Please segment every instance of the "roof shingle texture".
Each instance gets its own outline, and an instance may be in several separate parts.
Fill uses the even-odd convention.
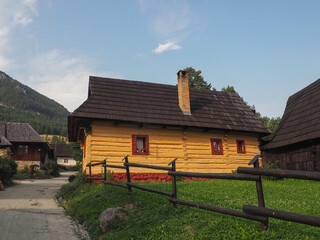
[[[63,144],[50,144],[50,148],[52,148],[54,150],[56,158],[57,157],[72,157],[72,147],[71,145]]]
[[[190,89],[191,116],[184,115],[179,107],[177,86],[135,81],[124,80],[96,77],[90,77],[89,84],[89,98],[69,116],[74,117],[79,117],[96,119],[126,121],[142,123],[196,127],[243,131],[261,133],[270,133],[269,131],[237,94],[215,91],[195,89]]]
[[[313,139],[320,138],[320,79],[319,79],[298,92],[293,95],[289,97],[284,114],[274,137],[272,141],[263,147],[265,149],[271,149],[285,146]]]
[[[0,136],[0,147],[7,147],[12,145],[4,136]]]
[[[0,136],[5,136],[6,134],[6,139],[10,142],[18,142],[41,143],[45,143],[45,140],[41,138],[41,136],[27,123],[22,123],[4,122],[0,122]]]

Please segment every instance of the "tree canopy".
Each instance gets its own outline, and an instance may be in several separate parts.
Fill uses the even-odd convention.
[[[214,90],[216,89],[211,86],[211,83],[206,82],[201,74],[201,70],[195,70],[195,69],[191,67],[188,67],[183,70],[188,73],[189,87],[192,88],[205,89],[210,90]]]
[[[13,79],[5,73],[0,71],[0,121],[23,122],[27,122],[40,134],[51,134],[67,136],[67,117],[69,113],[67,109],[53,100],[39,93],[27,86]]]
[[[214,90],[216,89],[211,86],[211,83],[206,82],[201,74],[201,70],[196,70],[192,67],[188,67],[183,70],[188,73],[189,87],[192,88]],[[256,112],[255,106],[249,104],[245,101],[244,101],[246,104],[256,115],[262,122],[266,127],[272,131],[272,134],[263,138],[266,141],[271,140],[275,133],[281,120],[281,118],[280,117],[274,118],[270,118],[266,116],[262,116],[259,112]],[[223,87],[220,91],[231,93],[239,93],[235,90],[234,86],[230,86],[228,85],[227,87]]]
[[[228,85],[227,87],[223,87],[221,90],[221,91],[226,92],[233,93],[237,93],[234,88],[235,87],[231,86]]]

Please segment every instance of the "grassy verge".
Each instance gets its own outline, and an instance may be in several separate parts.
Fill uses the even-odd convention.
[[[220,214],[178,205],[177,209],[173,208],[167,197],[135,189],[130,194],[126,189],[100,184],[84,185],[77,181],[70,187],[65,186],[60,193],[66,198],[65,206],[67,213],[85,225],[93,239],[291,239],[320,239],[320,228],[289,222],[274,219],[270,219],[270,230],[266,232],[260,231],[260,223],[253,221]],[[209,181],[177,182],[178,198],[217,206],[240,210],[244,204],[257,205],[255,182],[218,180]],[[266,207],[320,217],[320,201],[319,182],[296,180],[288,180],[279,181],[263,181]],[[122,206],[129,215],[128,219],[121,222],[114,223],[106,233],[101,233],[98,220],[100,213],[107,208]],[[146,186],[171,191],[171,183],[142,183]]]

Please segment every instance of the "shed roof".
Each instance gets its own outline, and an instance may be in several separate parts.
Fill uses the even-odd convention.
[[[271,149],[285,146],[313,139],[320,138],[320,78],[314,82],[298,92],[289,97],[284,114],[274,137],[273,140],[263,147],[265,149]]]
[[[71,145],[63,144],[50,144],[50,149],[51,147],[54,151],[56,157],[72,157],[72,147]]]
[[[178,99],[178,91],[177,86],[144,82],[89,76],[89,88],[88,99],[73,112],[69,117],[69,138],[75,140],[76,133],[72,131],[72,119],[78,118],[125,121],[141,123],[207,128],[242,131],[266,134],[271,133],[245,103],[238,94],[215,91],[195,89],[190,89],[190,95],[191,115],[184,115],[179,106]]]

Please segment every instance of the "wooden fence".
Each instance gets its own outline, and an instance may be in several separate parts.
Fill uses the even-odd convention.
[[[176,159],[169,163],[168,167],[131,163],[129,163],[128,156],[124,157],[125,163],[121,166],[106,164],[106,159],[99,163],[90,163],[86,165],[89,167],[89,177],[86,178],[92,183],[92,180],[102,180],[103,183],[115,186],[126,188],[131,192],[133,187],[142,190],[167,196],[175,208],[178,204],[233,216],[252,220],[260,222],[263,230],[267,230],[269,226],[268,220],[270,217],[283,220],[295,222],[320,227],[320,217],[309,216],[296,213],[282,211],[273,209],[269,209],[265,207],[264,197],[262,185],[261,176],[269,176],[285,178],[290,178],[312,180],[320,181],[320,172],[298,171],[293,170],[267,169],[259,168],[259,161],[260,155],[256,155],[249,163],[249,165],[253,165],[255,168],[238,167],[237,172],[240,174],[226,174],[206,173],[184,172],[176,171]],[[244,205],[241,211],[208,205],[180,199],[177,197],[177,191],[176,178],[181,176],[188,177],[234,180],[255,181],[256,185],[258,204],[258,206],[254,206]],[[168,192],[139,185],[131,182],[130,177],[130,167],[134,167],[145,168],[168,171],[168,175],[172,176],[172,192]],[[117,168],[126,169],[127,182],[124,184],[112,182],[106,180],[107,168]],[[92,177],[91,172],[91,167],[100,165],[104,168],[104,177]]]

